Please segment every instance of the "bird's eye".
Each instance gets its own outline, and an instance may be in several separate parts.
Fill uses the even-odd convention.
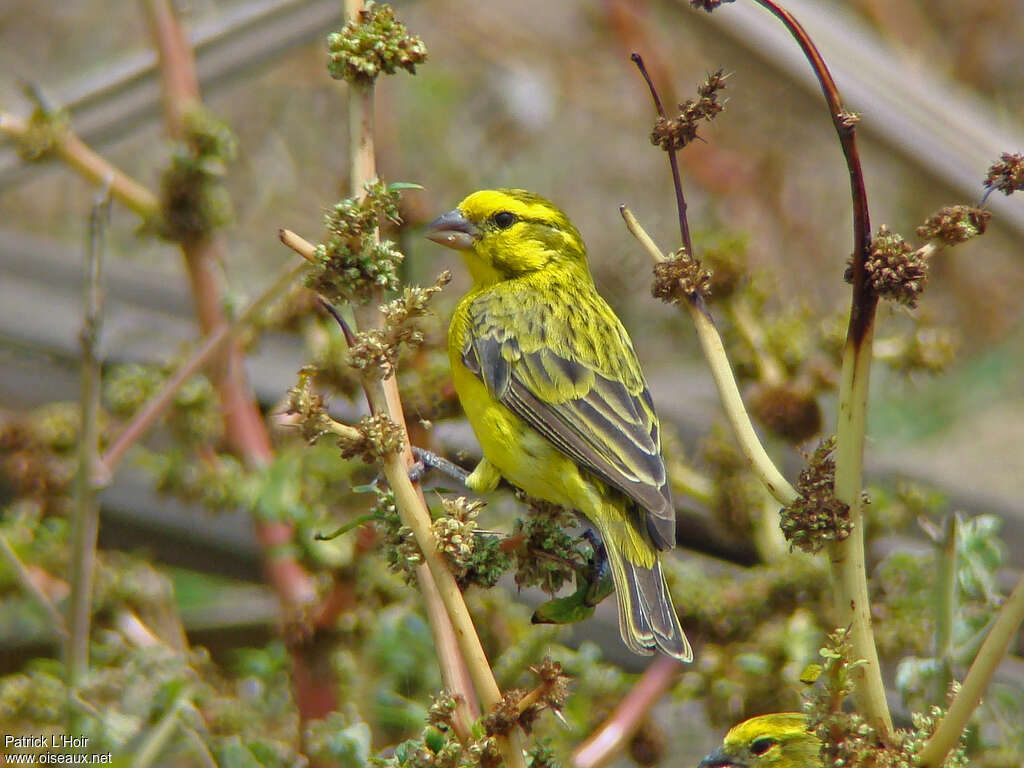
[[[753,754],[759,756],[763,755],[777,743],[772,737],[762,737],[753,741],[750,746],[750,749]]]
[[[515,223],[516,217],[513,213],[506,211],[500,211],[493,216],[493,220],[496,226],[500,229],[507,229]]]

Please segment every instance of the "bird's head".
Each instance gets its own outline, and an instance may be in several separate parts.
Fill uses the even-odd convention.
[[[544,270],[559,269],[589,276],[584,246],[578,231],[560,209],[541,196],[519,189],[480,190],[468,196],[453,210],[439,217],[428,225],[426,236],[437,243],[462,252],[476,285],[486,285]]]
[[[726,734],[722,746],[713,752],[700,763],[698,768],[821,768],[820,743],[817,737],[808,730],[808,718],[802,713],[776,713],[751,718],[735,726]]]

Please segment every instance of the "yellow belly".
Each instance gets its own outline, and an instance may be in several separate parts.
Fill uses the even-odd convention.
[[[655,551],[633,523],[625,498],[588,472],[582,470],[569,458],[557,450],[542,436],[490,395],[482,382],[452,355],[453,382],[465,412],[481,446],[484,457],[499,471],[504,478],[530,495],[582,513],[597,529],[604,540],[610,540],[631,562],[649,567],[654,564]]]

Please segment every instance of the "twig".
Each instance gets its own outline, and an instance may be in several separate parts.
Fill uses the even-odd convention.
[[[87,146],[71,130],[66,130],[56,140],[54,151],[59,158],[93,184],[109,184],[112,198],[145,219],[155,213],[159,207],[157,197],[147,188],[114,166]],[[0,130],[15,139],[23,138],[30,130],[28,124],[20,118],[6,113],[0,113]]]
[[[687,208],[681,184],[676,151],[668,151],[668,155],[676,199],[681,241],[686,253],[690,256],[694,255],[686,212]],[[654,104],[659,116],[665,119],[666,115],[660,97],[640,55],[634,52],[630,57],[639,70],[648,86]]]
[[[783,504],[791,503],[799,495],[774,464],[761,443],[746,410],[720,336],[707,313],[696,302],[686,301],[685,305],[694,324],[701,346],[715,382],[723,409],[737,439],[742,453],[753,471],[776,500]],[[627,206],[621,205],[620,211],[628,229],[635,236],[655,262],[664,261],[664,254],[639,223]]]
[[[98,424],[100,365],[97,353],[102,314],[102,296],[101,283],[105,228],[110,210],[109,196],[95,202],[90,217],[89,238],[83,295],[83,326],[79,336],[82,356],[81,381],[81,422],[71,538],[71,554],[69,618],[69,635],[65,659],[68,688],[72,694],[88,670],[92,591],[99,520],[99,509],[92,481],[97,460],[99,433]]]
[[[207,337],[193,355],[168,378],[159,392],[155,393],[142,407],[105,452],[99,463],[94,482],[99,485],[107,484],[129,448],[140,440],[171,404],[175,396],[184,384],[215,357],[226,341],[236,338],[280,294],[290,286],[306,267],[305,263],[297,263],[290,266],[241,313],[230,324],[220,326],[214,333]]]
[[[984,692],[990,681],[997,666],[1006,654],[1012,639],[1024,619],[1024,577],[1022,577],[1001,610],[985,639],[963,682],[962,687],[932,736],[919,754],[920,765],[924,768],[938,768],[959,739],[971,715],[978,705]]]
[[[56,608],[48,596],[36,582],[5,536],[0,532],[0,555],[4,560],[13,573],[17,581],[27,594],[35,600],[45,612],[54,630],[61,640],[66,641],[69,635],[67,625],[64,618]]]
[[[573,768],[598,768],[608,763],[622,750],[653,707],[675,683],[684,668],[677,660],[664,656],[659,656],[650,665],[633,688],[619,703],[610,715],[592,735],[571,754],[568,764]]]

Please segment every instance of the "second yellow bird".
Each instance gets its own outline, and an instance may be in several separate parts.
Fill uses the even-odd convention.
[[[474,284],[457,306],[449,331],[449,353],[455,389],[482,448],[484,457],[466,482],[478,494],[493,490],[502,477],[531,495],[584,514],[604,541],[618,599],[620,634],[633,652],[650,655],[655,649],[685,662],[693,658],[671,601],[657,553],[675,544],[675,515],[661,451],[659,423],[631,341],[618,318],[596,290],[581,237],[564,213],[544,198],[522,189],[479,190],[429,225],[427,237],[463,254]]]

